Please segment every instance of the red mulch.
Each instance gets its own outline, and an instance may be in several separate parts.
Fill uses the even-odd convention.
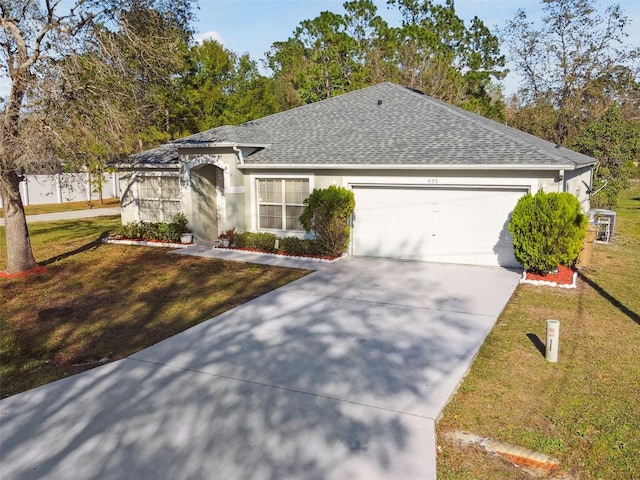
[[[574,270],[568,267],[564,266],[560,266],[558,269],[558,273],[537,274],[529,272],[526,273],[526,280],[537,280],[541,281],[554,282],[560,285],[569,285],[573,284],[573,280]]]
[[[24,271],[12,273],[9,273],[5,271],[0,271],[0,278],[15,278],[26,277],[32,275],[46,272],[47,268],[43,266],[39,266],[32,269]]]

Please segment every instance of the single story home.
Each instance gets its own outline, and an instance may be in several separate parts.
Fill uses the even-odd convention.
[[[595,159],[429,97],[411,89],[391,83],[383,83],[235,126],[223,126],[186,137],[131,157],[130,163],[119,167],[122,196],[122,223],[137,221],[169,221],[176,212],[185,212],[197,242],[214,241],[221,232],[233,227],[241,231],[270,231],[282,236],[304,236],[299,220],[304,200],[313,189],[337,185],[353,190],[356,201],[350,248],[351,255],[467,264],[517,266],[507,225],[516,201],[528,191],[571,192],[578,197],[586,213],[589,207],[588,191]]]

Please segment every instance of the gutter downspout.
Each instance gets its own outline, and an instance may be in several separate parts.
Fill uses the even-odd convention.
[[[244,163],[244,159],[242,151],[238,148],[238,144],[237,143],[232,146],[233,151],[235,152],[238,158],[238,165],[243,165]]]

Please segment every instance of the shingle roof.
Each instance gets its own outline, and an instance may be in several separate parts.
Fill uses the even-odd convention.
[[[266,141],[266,135],[259,126],[252,122],[234,126],[223,126],[195,134],[174,141],[171,143],[181,146],[198,146],[203,144],[224,143],[251,144],[267,144],[271,142]]]
[[[132,155],[129,158],[130,162],[128,163],[135,165],[140,165],[142,164],[147,165],[170,166],[178,164],[178,151],[177,147],[169,143],[156,148]]]
[[[437,100],[410,89],[387,82],[235,126],[225,126],[199,133],[173,142],[182,148],[207,143],[269,144],[245,159],[245,165],[258,167],[327,165],[332,166],[446,166],[494,166],[570,168],[595,163],[595,159],[561,147],[513,128]]]

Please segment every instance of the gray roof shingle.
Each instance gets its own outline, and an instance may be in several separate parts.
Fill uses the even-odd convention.
[[[174,166],[179,163],[178,156],[178,148],[170,143],[156,148],[132,155],[129,158],[129,162],[125,166],[130,164],[135,165],[146,165],[169,166]]]
[[[572,168],[595,163],[594,159],[486,118],[434,99],[413,90],[387,82],[235,126],[223,126],[174,141],[174,145],[185,147],[224,142],[268,145],[245,158],[245,165],[267,166],[388,166],[435,167],[440,165],[449,167],[462,166],[530,167]]]

